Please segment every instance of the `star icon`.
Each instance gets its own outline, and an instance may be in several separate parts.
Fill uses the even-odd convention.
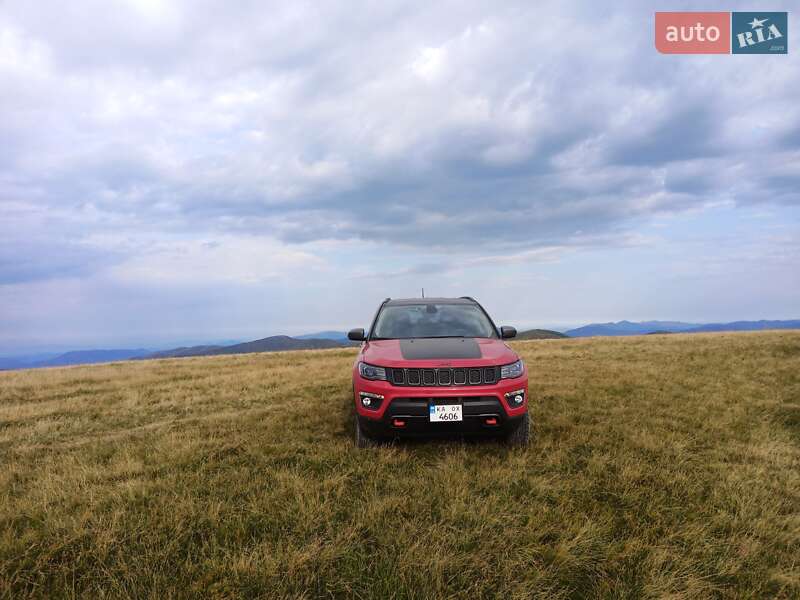
[[[751,29],[754,29],[758,27],[763,27],[763,25],[768,19],[769,18],[761,19],[761,20],[754,18],[752,22],[747,23],[751,25]]]

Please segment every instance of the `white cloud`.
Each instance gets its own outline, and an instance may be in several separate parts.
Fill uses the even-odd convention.
[[[800,198],[798,132],[800,79],[796,53],[747,63],[736,57],[663,57],[652,48],[652,8],[633,2],[611,7],[594,3],[450,3],[409,6],[392,2],[372,4],[162,2],[142,0],[109,7],[104,3],[4,3],[0,31],[0,285],[97,276],[128,287],[155,283],[265,285],[303,270],[330,282],[349,272],[382,273],[388,261],[392,272],[414,272],[419,265],[529,265],[554,252],[560,257],[624,246],[648,223],[665,215],[698,214],[719,207],[760,205],[795,217]],[[333,258],[320,248],[337,247]]]
[[[324,258],[308,251],[281,245],[269,239],[249,238],[225,236],[210,241],[192,240],[155,241],[142,252],[128,256],[124,261],[109,269],[110,279],[129,285],[141,284],[150,285],[164,284],[173,287],[201,282],[207,285],[234,284],[260,284],[275,279],[296,277],[299,272],[308,277],[318,276],[327,266]]]

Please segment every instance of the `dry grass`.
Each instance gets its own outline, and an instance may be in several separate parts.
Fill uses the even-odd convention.
[[[342,350],[135,362],[0,374],[0,597],[304,597],[333,596],[369,598],[514,597],[797,597],[800,593],[800,332],[773,332],[529,342],[515,344],[530,366],[534,439],[528,450],[509,450],[494,443],[426,443],[358,451],[351,442],[349,370],[354,351]]]

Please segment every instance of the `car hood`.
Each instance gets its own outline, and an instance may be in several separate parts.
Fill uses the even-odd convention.
[[[416,338],[399,340],[379,340],[366,342],[361,349],[360,359],[371,364],[390,367],[445,367],[494,366],[515,362],[519,356],[501,340],[484,338]]]

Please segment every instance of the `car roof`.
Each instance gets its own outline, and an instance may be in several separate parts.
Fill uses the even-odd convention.
[[[405,305],[438,304],[459,304],[466,305],[471,304],[473,305],[477,303],[472,299],[463,297],[459,298],[425,297],[427,298],[416,298],[394,299],[387,300],[386,306]]]

